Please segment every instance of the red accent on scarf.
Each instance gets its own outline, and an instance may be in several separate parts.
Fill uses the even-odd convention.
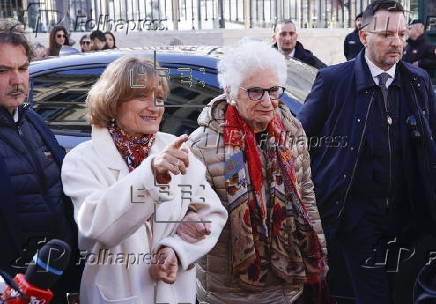
[[[277,114],[267,126],[268,136],[275,141],[275,148],[267,151],[266,160],[267,176],[274,180],[273,184],[280,185],[284,184],[285,192],[278,196],[278,188],[270,188],[272,185],[264,185],[262,168],[261,153],[256,142],[255,134],[244,119],[242,119],[234,106],[228,105],[225,114],[224,141],[225,147],[232,147],[233,152],[227,151],[226,162],[240,150],[244,153],[245,161],[249,176],[249,182],[254,191],[254,198],[248,192],[248,201],[240,203],[241,191],[248,191],[249,187],[245,186],[246,181],[239,179],[238,172],[226,178],[226,186],[230,205],[237,199],[238,204],[231,207],[229,214],[229,218],[232,224],[232,232],[236,235],[232,238],[233,262],[233,268],[239,275],[242,282],[254,286],[261,286],[266,264],[270,264],[275,273],[280,277],[291,282],[303,281],[310,284],[320,282],[325,274],[326,260],[323,256],[320,243],[310,221],[307,210],[299,196],[292,150],[284,145],[282,136],[286,134],[285,129]],[[269,191],[272,208],[271,212],[273,225],[270,229],[266,223],[267,214],[264,191]],[[280,257],[291,266],[302,267],[295,272],[284,269],[280,263],[268,258],[270,254]],[[293,221],[295,225],[293,231],[285,231],[285,224],[288,220]],[[298,237],[295,242],[283,243],[283,239],[288,239],[282,234],[288,234],[288,238]],[[302,260],[297,256],[290,256],[296,250],[300,251]],[[292,249],[293,244],[299,244],[298,248]],[[295,211],[288,214],[289,207]],[[239,215],[244,211],[242,220]],[[266,241],[272,237],[272,243]],[[285,201],[280,197],[287,197]],[[249,247],[239,247],[245,245]]]
[[[128,167],[130,172],[132,171],[140,165],[144,159],[148,157],[151,147],[154,142],[155,138],[155,134],[147,134],[140,136],[135,137],[127,135],[124,131],[117,126],[110,126],[108,130],[112,138],[117,149],[126,163]]]

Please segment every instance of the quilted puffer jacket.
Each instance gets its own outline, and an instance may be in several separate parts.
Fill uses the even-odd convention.
[[[245,303],[268,304],[272,303],[277,304],[292,303],[302,294],[303,285],[290,287],[278,284],[274,281],[261,292],[254,292],[238,286],[238,280],[231,275],[231,263],[230,252],[231,240],[230,236],[231,232],[229,223],[227,223],[214,249],[199,261],[197,267],[197,297],[200,303],[220,304],[225,303],[239,304]],[[224,148],[223,127],[225,111],[227,104],[223,94],[210,102],[208,106],[204,108],[198,119],[200,127],[190,135],[190,150],[206,165],[208,181],[219,196],[223,205],[227,206],[227,196],[224,181]],[[300,122],[294,117],[286,106],[281,103],[276,113],[281,116],[284,127],[292,140],[290,145],[295,156],[295,171],[297,176],[298,190],[307,209],[314,228],[318,235],[324,253],[327,254],[326,244],[316,204],[311,176],[310,159],[307,149],[306,137]]]

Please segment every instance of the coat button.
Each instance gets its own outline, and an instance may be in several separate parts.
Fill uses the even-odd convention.
[[[418,88],[421,86],[419,82],[417,85]]]
[[[359,124],[361,120],[359,119],[361,118],[357,118],[357,121]]]
[[[350,150],[353,151],[354,149],[354,147],[350,147]]]
[[[347,174],[345,174],[343,176],[345,180],[347,178]]]
[[[338,204],[341,202],[337,201],[335,203],[336,205],[340,205]]]

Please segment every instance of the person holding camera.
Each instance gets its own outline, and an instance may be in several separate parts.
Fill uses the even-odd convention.
[[[298,116],[308,136],[321,138],[339,136],[347,138],[347,146],[339,148],[333,148],[322,145],[311,148],[312,174],[318,206],[329,250],[334,245],[340,250],[345,262],[357,303],[361,304],[378,303],[391,303],[392,296],[388,271],[373,260],[374,252],[379,255],[387,250],[390,241],[397,237],[397,241],[405,240],[405,235],[414,240],[418,239],[419,233],[434,233],[436,216],[435,179],[436,148],[435,144],[436,126],[436,103],[429,76],[425,71],[401,60],[404,45],[407,38],[407,26],[402,4],[391,0],[376,0],[368,6],[363,14],[362,26],[359,35],[364,47],[354,60],[329,67],[319,71],[311,92]],[[333,266],[330,271],[334,274],[335,270]]]

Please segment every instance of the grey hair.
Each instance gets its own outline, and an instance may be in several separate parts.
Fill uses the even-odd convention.
[[[279,82],[278,85],[284,86],[287,78],[287,72],[285,59],[283,55],[270,45],[263,41],[257,41],[246,39],[242,39],[236,47],[229,47],[224,49],[224,55],[218,64],[218,80],[220,87],[225,90],[229,89],[231,97],[236,97],[240,86],[244,79],[254,72],[265,70],[273,70],[276,74]]]

